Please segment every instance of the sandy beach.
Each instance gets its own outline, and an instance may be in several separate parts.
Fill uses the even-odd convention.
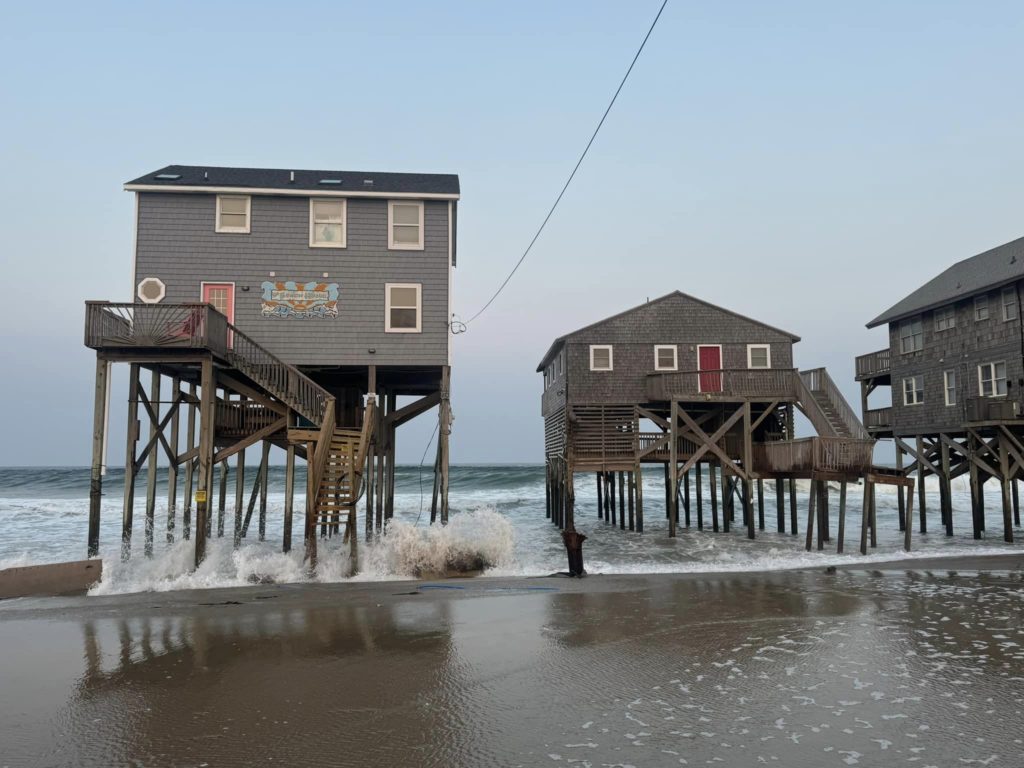
[[[1024,701],[1024,556],[938,559],[854,569],[752,573],[532,578],[266,586],[96,597],[9,600],[0,603],[0,692],[0,766],[124,766],[321,765],[384,766],[686,765],[889,766],[1021,765],[1024,751],[1019,728]]]

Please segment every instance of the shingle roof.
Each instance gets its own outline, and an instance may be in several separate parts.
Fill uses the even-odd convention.
[[[675,297],[681,297],[696,302],[769,329],[791,338],[793,342],[800,342],[799,336],[733,311],[719,306],[678,290],[605,318],[565,334],[555,339],[539,364],[536,371],[541,372],[556,355],[565,341],[576,335],[615,319],[649,307],[653,305]]]
[[[389,173],[356,171],[241,168],[201,166],[170,165],[128,182],[125,186],[130,189],[135,186],[185,187],[238,188],[297,190],[328,192],[431,194],[458,197],[460,189],[458,175],[452,174]]]
[[[868,323],[867,327],[872,328],[970,296],[976,293],[1024,278],[1024,237],[1023,237],[959,262],[953,265]]]

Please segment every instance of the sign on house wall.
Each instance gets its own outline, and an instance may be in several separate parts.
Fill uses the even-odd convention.
[[[339,283],[282,281],[275,282],[265,281],[262,285],[262,313],[264,317],[285,317],[314,318],[337,317],[338,312],[337,305],[339,294]]]

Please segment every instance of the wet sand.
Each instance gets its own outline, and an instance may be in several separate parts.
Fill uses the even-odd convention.
[[[519,579],[486,578],[446,581],[274,586],[81,598],[19,599],[0,603],[0,766],[327,766],[656,766],[717,764],[725,766],[1024,766],[1024,557],[1015,555],[878,564],[859,570]]]

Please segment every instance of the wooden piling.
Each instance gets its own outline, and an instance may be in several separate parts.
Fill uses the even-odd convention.
[[[621,531],[626,529],[625,511],[626,501],[626,487],[624,472],[618,471],[618,490],[619,512],[619,525]]]
[[[129,373],[129,392],[127,422],[127,436],[125,458],[124,496],[123,509],[121,559],[126,560],[130,558],[133,527],[134,499],[136,476],[135,458],[139,431],[138,415],[139,381],[140,368],[138,364],[131,363]]]
[[[292,546],[294,503],[294,496],[296,457],[295,445],[289,440],[286,450],[285,481],[285,492],[283,516],[283,531],[282,550],[286,553],[290,551]],[[295,417],[293,412],[289,412],[287,423],[289,428],[294,427]],[[355,529],[356,525],[353,519],[351,526],[351,533],[354,538],[356,534]]]
[[[953,513],[952,502],[951,469],[950,449],[945,435],[940,435],[940,450],[941,474],[939,478],[940,484],[940,501],[947,536],[953,536]]]
[[[897,492],[898,514],[898,523],[899,531],[903,531],[907,521],[906,514],[905,496],[906,492],[903,485],[897,485]],[[900,441],[896,441],[895,454],[896,452],[896,468],[901,475],[903,474],[904,464],[904,453]]]
[[[1003,519],[1003,537],[1005,542],[1012,543],[1014,539],[1013,524],[1013,503],[1010,474],[1009,452],[1006,438],[1003,434],[998,437],[999,457],[1000,485],[1001,492]]]
[[[870,524],[871,511],[870,507],[872,499],[871,486],[870,480],[865,480],[863,490],[861,529],[860,546],[859,548],[862,555],[866,555],[868,550],[868,531]]]
[[[697,526],[698,530],[703,530],[703,485],[700,461],[694,464],[694,470]]]
[[[191,538],[194,476],[197,460],[190,459],[186,461],[184,477],[182,536],[187,541]],[[195,433],[197,406],[197,388],[195,384],[190,384],[186,423],[186,453],[190,453],[195,446]]]
[[[100,526],[101,521],[104,450],[106,437],[107,415],[107,402],[109,363],[97,354],[94,389],[94,403],[90,484],[89,520],[87,539],[87,557],[96,557],[99,552]]]
[[[214,448],[214,416],[215,382],[212,357],[203,358],[201,366],[199,433],[199,446],[198,487],[196,496],[195,547],[194,565],[198,568],[206,554],[206,543],[209,525],[209,498]]]
[[[668,481],[667,496],[667,511],[669,523],[669,537],[674,538],[677,534],[676,528],[678,520],[677,501],[678,495],[677,490],[678,474],[678,447],[677,430],[679,421],[678,412],[678,402],[672,398],[670,405],[670,426],[669,430],[670,442],[670,454],[669,463],[666,468]]]
[[[839,511],[837,537],[837,553],[842,555],[844,548],[846,508],[847,496],[847,482],[844,478],[840,483]]]
[[[226,503],[229,469],[227,460],[220,461],[219,476],[218,511],[217,526],[217,538],[223,538],[225,529]]]
[[[780,478],[775,479],[776,491],[777,519],[777,532],[781,533],[785,533],[785,498],[784,481]]]
[[[797,505],[796,482],[794,478],[789,478],[788,483],[790,510],[790,534],[794,536],[798,535],[798,518]]]
[[[812,548],[816,510],[816,502],[818,494],[817,480],[811,479],[810,484],[810,491],[808,497],[808,516],[807,520],[805,550],[809,552]]]
[[[712,517],[712,529],[714,533],[719,531],[717,482],[717,470],[714,464],[708,462],[709,482]]]
[[[744,515],[747,521],[747,537],[752,540],[755,539],[755,526],[753,502],[754,493],[753,488],[753,481],[748,477],[743,480],[743,491]],[[763,500],[759,492],[759,500],[760,512],[759,519],[760,529],[764,529]],[[759,491],[762,490],[759,486]]]
[[[153,369],[151,373],[151,381],[147,412],[150,424],[149,431],[149,452],[147,466],[147,476],[144,529],[144,553],[146,557],[153,557],[155,522],[155,511],[158,465],[158,454],[155,442],[159,431],[161,376],[158,370]]]
[[[601,471],[596,473],[597,499],[598,518],[601,519],[603,512],[603,477]]]
[[[637,463],[634,470],[636,487],[636,530],[639,534],[643,532],[644,515],[643,510],[643,484],[641,464]]]
[[[236,456],[235,481],[235,499],[233,533],[233,547],[238,548],[241,544],[242,520],[244,501],[245,479],[245,450],[240,450]]]
[[[913,485],[907,489],[907,509],[908,521],[912,520],[914,497]],[[905,528],[904,535],[904,551],[911,552],[911,546],[912,525],[908,524]],[[872,504],[872,515],[874,524],[874,498]]]
[[[166,526],[166,544],[173,544],[175,536],[178,475],[178,463],[177,455],[180,449],[180,408],[181,396],[180,379],[175,376],[172,380],[172,387],[173,394],[171,402],[172,412],[170,426],[170,444],[175,455],[170,459],[167,473],[168,479],[167,515]]]
[[[765,531],[765,510],[764,487],[764,482],[762,478],[758,478],[757,481],[758,518],[758,530]]]
[[[633,472],[628,472],[628,529],[635,532],[635,502],[636,492],[635,477]]]
[[[261,543],[266,537],[267,509],[268,483],[269,477],[269,457],[271,445],[269,441],[265,440],[262,443],[262,457],[261,461],[262,469],[260,476],[259,512],[258,525],[258,539]]]
[[[926,474],[925,471],[925,456],[923,438],[919,435],[916,440],[916,445],[918,457],[918,474],[917,478],[918,488],[918,501],[920,520],[920,534],[927,534],[926,502],[925,489]],[[906,523],[910,524],[909,519]]]

